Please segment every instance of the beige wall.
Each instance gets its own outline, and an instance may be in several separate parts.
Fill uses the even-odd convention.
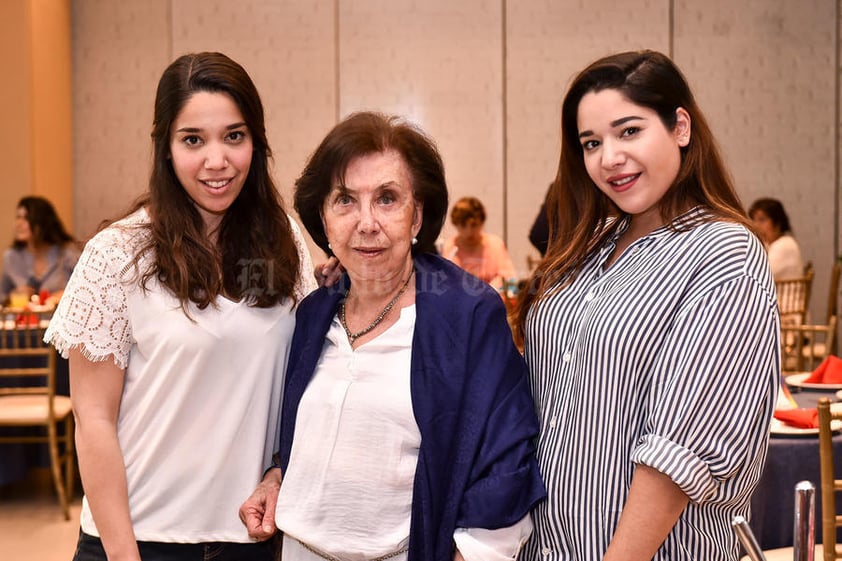
[[[684,70],[720,142],[745,204],[765,194],[783,199],[806,255],[817,267],[814,310],[823,310],[831,261],[838,252],[838,130],[837,53],[840,0],[708,0],[702,3],[683,0],[466,0],[238,0],[150,0],[131,2],[76,0],[72,3],[73,60],[74,184],[76,232],[88,236],[102,219],[118,214],[146,187],[153,89],[162,70],[177,55],[191,50],[222,50],[243,64],[255,80],[267,109],[267,127],[275,154],[277,179],[286,197],[309,152],[336,120],[356,109],[373,108],[407,115],[424,126],[441,145],[453,199],[466,194],[480,195],[489,209],[488,230],[506,237],[517,268],[524,269],[531,249],[525,236],[557,164],[560,100],[572,75],[593,59],[617,50],[652,48],[669,53]]]
[[[4,246],[11,240],[14,211],[17,202],[22,196],[32,194],[43,196],[52,201],[68,228],[73,228],[72,159],[70,13],[69,0],[8,0],[0,3],[0,46],[5,54],[2,68],[4,81],[0,101],[0,116],[7,132],[0,139],[0,165],[4,175],[4,185],[0,192],[0,246]]]
[[[73,230],[72,160],[72,91],[70,6],[68,0],[31,0],[32,51],[32,133],[33,193],[46,197],[53,203],[66,226]]]
[[[11,240],[14,211],[17,201],[24,195],[32,192],[32,117],[31,113],[32,81],[31,54],[29,48],[31,34],[29,1],[21,0],[10,0],[0,4],[0,51],[7,53],[2,62],[4,87],[0,88],[0,122],[4,123],[7,134],[0,135],[0,164],[4,177],[4,186],[0,191],[0,247],[6,247]],[[13,52],[18,56],[8,56]]]

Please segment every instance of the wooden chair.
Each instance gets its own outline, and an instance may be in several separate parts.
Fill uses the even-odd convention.
[[[70,397],[55,394],[56,356],[54,349],[43,342],[43,337],[49,318],[49,313],[20,312],[20,310],[2,309],[0,313],[0,426],[4,431],[0,436],[0,443],[46,443],[48,446],[52,476],[59,502],[65,519],[70,520],[69,502],[72,497],[75,473],[74,428]],[[61,435],[58,430],[60,423],[64,429]]]
[[[813,266],[808,263],[803,276],[789,279],[779,279],[775,281],[779,310],[782,324],[786,325],[806,323],[814,274]]]
[[[837,319],[835,315],[830,317],[829,324],[781,324],[781,354],[782,372],[784,376],[796,373],[814,371],[829,354],[834,345],[837,325]]]
[[[838,297],[840,288],[840,277],[842,277],[842,264],[837,260],[833,266],[831,271],[831,275],[825,320],[826,323],[829,323],[831,318],[837,316]],[[835,338],[829,350],[824,349],[821,341],[813,343],[813,345],[819,347],[812,351],[814,354],[836,354],[837,342]]]
[[[842,410],[831,411],[831,404],[828,398],[824,397],[819,399],[817,407],[818,413],[819,431],[820,473],[821,488],[823,561],[834,561],[842,558],[842,554],[837,549],[836,544],[837,528],[842,526],[842,517],[836,513],[836,493],[842,491],[842,480],[835,478],[831,424],[831,420],[842,420]]]

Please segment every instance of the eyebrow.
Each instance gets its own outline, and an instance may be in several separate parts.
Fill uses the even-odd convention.
[[[396,181],[390,180],[376,186],[375,190],[381,190],[389,188],[393,188],[401,185]],[[339,192],[348,193],[355,191],[347,187],[347,185],[343,183],[340,183],[331,188],[332,190],[341,191]]]
[[[176,132],[196,133],[200,132],[204,129],[193,127],[183,127],[176,130]],[[225,126],[225,130],[232,130],[247,126],[245,122],[239,122]]]
[[[610,123],[611,128],[613,128],[634,120],[644,120],[644,118],[639,116],[632,115],[615,120]],[[589,130],[581,132],[578,137],[581,138],[593,135],[593,131]]]

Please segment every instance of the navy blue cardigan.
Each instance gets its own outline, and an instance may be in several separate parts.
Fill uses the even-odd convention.
[[[529,388],[525,363],[514,345],[500,296],[490,287],[437,255],[416,256],[416,322],[412,345],[410,387],[413,410],[422,436],[414,482],[408,561],[453,561],[453,532],[457,527],[497,529],[515,524],[546,496],[535,458],[534,442],[538,433],[538,422]],[[349,282],[347,275],[335,287],[319,289],[300,303],[286,377],[279,452],[283,473],[289,461],[299,401],[314,373],[330,325]]]

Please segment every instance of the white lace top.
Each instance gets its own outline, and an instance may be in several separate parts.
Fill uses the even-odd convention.
[[[86,246],[45,336],[65,356],[74,347],[91,361],[112,360],[126,372],[118,420],[118,437],[125,461],[131,515],[137,540],[192,543],[206,541],[250,542],[237,510],[258,484],[276,446],[283,376],[295,320],[290,302],[270,308],[257,308],[222,298],[202,311],[190,303],[188,319],[176,298],[153,279],[143,291],[131,260],[146,232],[147,213],[142,210],[97,234]],[[299,298],[315,287],[312,265],[297,225],[292,225],[301,260]],[[99,535],[86,499],[82,511],[82,530],[89,534]]]

